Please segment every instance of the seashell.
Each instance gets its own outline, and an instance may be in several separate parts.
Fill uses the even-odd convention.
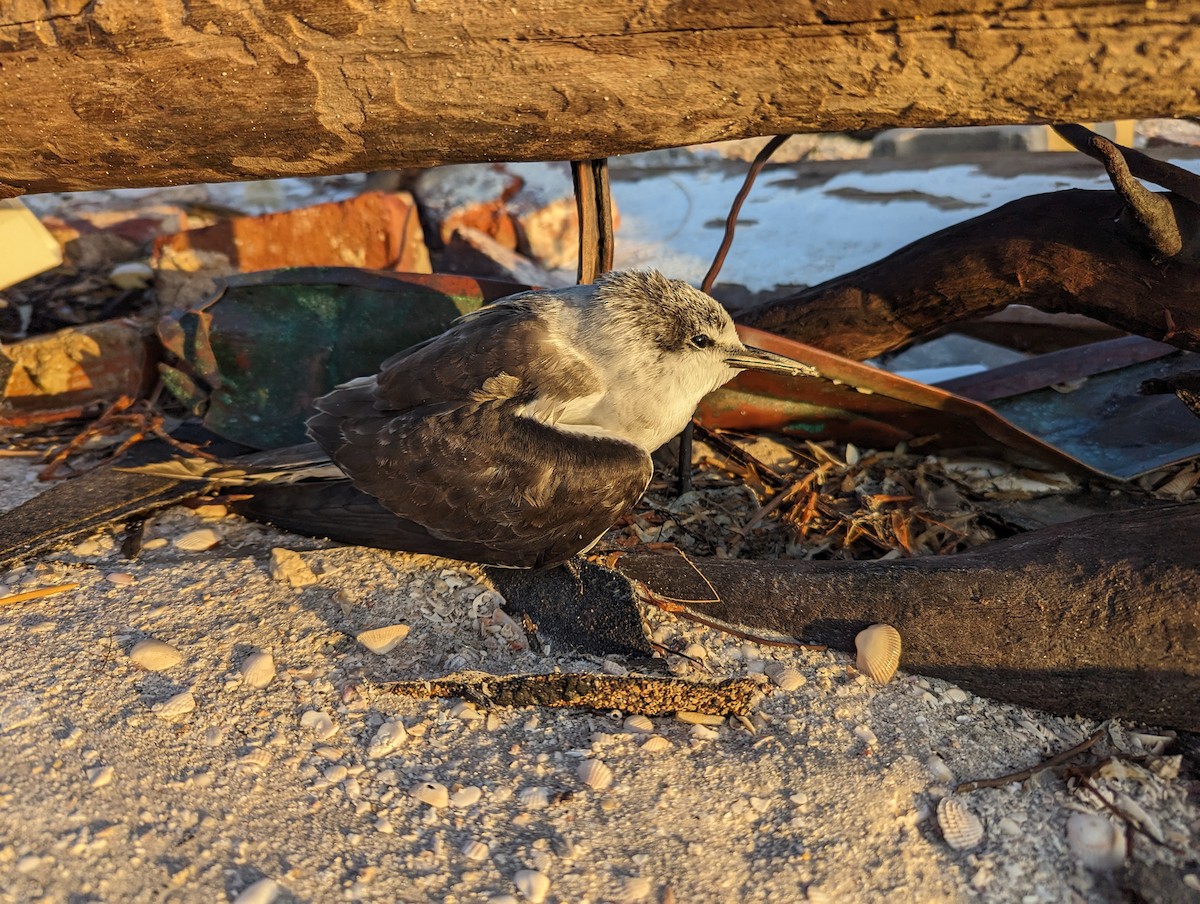
[[[359,633],[356,638],[360,643],[374,653],[381,655],[389,652],[404,640],[409,635],[410,627],[402,623],[368,630]]]
[[[281,583],[285,583],[294,588],[301,589],[317,583],[318,579],[305,560],[296,552],[288,548],[272,548],[268,569],[272,579]]]
[[[238,763],[239,769],[250,771],[263,771],[269,766],[272,758],[270,753],[264,749],[260,748],[251,751],[239,758]]]
[[[266,688],[274,679],[276,672],[273,656],[270,652],[261,651],[250,654],[242,663],[239,670],[243,678],[244,684],[256,689]]]
[[[110,784],[115,774],[114,766],[108,765],[103,765],[87,770],[87,775],[90,785],[94,788],[101,788]]]
[[[348,770],[346,766],[339,764],[334,764],[324,770],[323,775],[326,780],[331,784],[336,784],[345,780],[348,775]]]
[[[329,761],[338,761],[343,755],[343,751],[338,748],[330,746],[322,746],[313,749],[313,754]]]
[[[169,545],[168,539],[164,537],[156,537],[145,541],[142,545],[142,551],[152,551],[164,548]]]
[[[868,726],[862,725],[857,725],[853,730],[853,734],[868,747],[875,747],[878,742],[877,736]]]
[[[1075,813],[1068,818],[1066,828],[1068,846],[1080,863],[1092,870],[1114,870],[1124,863],[1126,848],[1124,831],[1099,814]]]
[[[308,710],[301,717],[300,721],[301,727],[309,731],[320,740],[326,740],[336,734],[337,729],[331,718],[325,713],[314,710]]]
[[[488,858],[490,854],[489,846],[485,843],[474,839],[470,839],[461,847],[461,852],[468,860],[477,861],[482,861]]]
[[[447,807],[449,803],[449,793],[447,787],[437,782],[428,781],[421,784],[412,789],[411,794],[417,800],[437,809],[441,809]]]
[[[925,762],[925,766],[931,777],[934,781],[944,784],[950,784],[953,780],[953,774],[941,757],[933,753]]]
[[[202,552],[213,548],[221,542],[221,536],[211,528],[200,528],[185,533],[174,539],[174,547],[187,552]]]
[[[691,711],[677,711],[674,716],[677,720],[686,724],[712,726],[718,726],[723,724],[725,720],[723,716]]]
[[[580,765],[577,771],[577,776],[582,782],[595,790],[605,790],[613,784],[614,777],[610,768],[600,760],[586,759]]]
[[[453,706],[450,711],[451,716],[465,722],[475,722],[484,720],[484,715],[478,711],[472,703],[465,701],[460,701]]]
[[[203,519],[214,520],[218,520],[224,518],[228,514],[228,510],[226,506],[222,504],[205,504],[198,506],[192,510],[195,515]]]
[[[450,797],[450,805],[456,808],[464,808],[472,806],[477,803],[482,797],[482,789],[476,786],[465,786],[452,793]]]
[[[515,885],[522,896],[532,904],[542,904],[550,890],[551,883],[549,878],[544,874],[536,870],[518,870],[513,879]]]
[[[958,798],[945,797],[938,804],[937,817],[945,842],[956,850],[967,850],[975,847],[983,840],[984,830],[981,821]]]
[[[234,898],[232,904],[272,904],[279,895],[282,889],[275,881],[269,878],[263,878],[246,887]]]
[[[164,701],[155,704],[150,708],[159,718],[171,722],[178,721],[196,709],[196,700],[191,693],[186,691],[175,695]]]
[[[653,891],[651,881],[643,877],[630,877],[625,880],[620,901],[632,904],[648,899]]]
[[[785,692],[793,692],[807,683],[806,677],[797,670],[787,666],[776,669],[768,670],[768,674],[774,684]]]
[[[891,679],[899,666],[901,654],[901,638],[899,633],[894,627],[884,624],[875,624],[858,633],[855,639],[857,654],[857,668],[879,683],[886,683]]]
[[[367,757],[373,759],[388,756],[406,741],[408,734],[402,722],[398,721],[387,721],[382,724],[373,737],[367,748]]]
[[[146,263],[142,261],[130,261],[115,265],[110,271],[109,276],[110,283],[120,289],[127,290],[145,289],[154,281],[155,271]]]
[[[719,738],[719,732],[716,728],[706,725],[698,724],[694,724],[689,733],[690,737],[697,740],[715,740]]]
[[[543,809],[549,806],[550,800],[550,795],[548,791],[545,787],[537,786],[532,786],[523,789],[518,793],[517,798],[520,805],[525,809],[532,810]]]
[[[663,752],[672,748],[673,744],[670,740],[664,737],[656,735],[649,738],[642,744],[640,749],[649,753],[654,753]]]
[[[129,658],[136,666],[149,671],[162,671],[177,665],[182,659],[182,655],[178,649],[165,642],[150,638],[146,638],[135,644],[129,653]]]
[[[688,659],[702,662],[707,658],[709,650],[704,645],[694,642],[688,644],[681,652],[681,655]]]
[[[640,734],[653,732],[654,725],[650,718],[641,714],[633,714],[625,718],[623,725],[624,730],[629,733],[636,733]]]
[[[136,578],[131,574],[127,572],[113,572],[105,575],[105,579],[109,582],[117,586],[128,586],[136,583]]]

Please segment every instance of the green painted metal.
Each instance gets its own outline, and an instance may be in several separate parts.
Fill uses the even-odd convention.
[[[460,276],[400,273],[324,267],[298,268],[229,276],[213,297],[194,309],[166,316],[159,324],[159,337],[175,360],[160,368],[167,388],[204,419],[205,426],[219,435],[251,447],[272,448],[306,441],[304,423],[316,398],[348,379],[375,372],[387,357],[445,331],[457,317],[495,299],[524,290],[526,286]]]

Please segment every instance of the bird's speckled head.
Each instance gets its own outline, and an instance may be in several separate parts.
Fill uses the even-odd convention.
[[[581,407],[580,423],[598,426],[651,451],[685,426],[702,397],[746,368],[799,371],[803,366],[744,346],[729,315],[713,298],[680,281],[670,280],[656,271],[623,271],[606,274],[594,285],[557,296],[571,313],[559,320],[559,329],[575,354],[582,356],[597,375],[601,392]]]
[[[658,271],[611,271],[596,282],[596,298],[610,329],[628,335],[642,336],[652,341],[656,348],[663,352],[677,352],[688,346],[695,336],[705,335],[727,344],[739,344],[730,315],[714,299],[681,281],[668,279]]]

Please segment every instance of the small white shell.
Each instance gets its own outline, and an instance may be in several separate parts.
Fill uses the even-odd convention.
[[[489,846],[485,843],[474,839],[470,839],[461,847],[461,852],[468,860],[477,861],[482,861],[488,858],[490,854]]]
[[[406,741],[408,734],[403,723],[397,720],[384,722],[376,732],[367,748],[367,757],[373,759],[388,756]]]
[[[232,904],[272,904],[280,894],[281,888],[275,881],[269,878],[263,878],[246,887],[234,898]]]
[[[113,285],[122,290],[145,289],[154,281],[155,272],[145,261],[130,261],[115,265],[110,271],[109,280]]]
[[[460,701],[453,706],[450,711],[451,716],[462,721],[472,723],[484,720],[484,715],[478,711],[474,704],[467,701]]]
[[[272,578],[278,582],[285,583],[294,588],[299,589],[318,583],[318,578],[301,555],[293,550],[278,547],[272,549],[269,565],[269,571]]]
[[[583,783],[596,790],[605,790],[613,784],[614,777],[610,768],[600,760],[586,759],[580,765],[577,771],[577,776]]]
[[[367,630],[359,633],[356,640],[372,652],[380,655],[388,653],[398,645],[408,636],[410,629],[408,625],[402,624],[396,624]]]
[[[221,542],[221,536],[211,528],[199,528],[182,534],[174,540],[174,546],[181,550],[189,552],[201,552],[211,549]]]
[[[87,775],[90,785],[94,788],[101,788],[110,784],[115,774],[115,770],[113,766],[109,765],[103,765],[87,770]]]
[[[182,654],[178,649],[167,643],[151,638],[147,638],[140,641],[130,650],[129,657],[134,664],[143,669],[150,671],[160,671],[168,669],[178,664],[182,659]]]
[[[447,787],[437,782],[427,781],[413,788],[411,794],[417,800],[437,809],[441,809],[449,806],[449,793]]]
[[[653,889],[650,880],[643,877],[630,877],[625,880],[620,900],[626,904],[635,904],[649,898]]]
[[[1085,867],[1095,870],[1111,870],[1120,867],[1124,861],[1126,850],[1124,832],[1105,818],[1097,814],[1075,813],[1067,821],[1066,829],[1068,845],[1075,856]]]
[[[520,805],[525,809],[530,810],[543,809],[549,806],[550,799],[550,795],[547,789],[541,786],[533,786],[522,789],[518,794],[517,798]]]
[[[477,803],[482,797],[482,789],[477,786],[465,786],[452,793],[449,800],[451,806],[458,808],[464,808],[472,806]]]
[[[242,663],[239,669],[245,685],[257,689],[264,689],[272,682],[276,675],[276,671],[272,653],[265,651],[251,653]]]
[[[650,733],[654,731],[654,725],[650,718],[641,714],[633,714],[625,718],[623,725],[624,730],[629,733],[640,734]]]
[[[673,744],[670,740],[662,736],[657,735],[649,738],[642,744],[640,749],[649,753],[654,753],[663,752],[672,748]]]
[[[895,673],[899,665],[901,656],[901,638],[899,633],[894,627],[884,624],[875,624],[858,633],[855,639],[857,654],[857,668],[879,683],[887,683]]]
[[[937,817],[945,842],[956,850],[967,850],[975,847],[982,841],[984,834],[982,822],[957,798],[945,797],[938,804]]]
[[[155,704],[150,708],[160,719],[171,722],[178,721],[196,709],[196,700],[190,692],[185,691],[175,695],[164,701]]]
[[[272,758],[270,752],[262,748],[252,750],[238,759],[238,765],[239,769],[250,771],[264,771],[270,763]]]
[[[532,904],[542,904],[550,890],[551,882],[547,876],[538,870],[518,870],[513,879],[515,885],[522,896]]]
[[[300,721],[301,727],[309,731],[319,740],[327,740],[337,733],[337,728],[330,717],[323,712],[315,710],[309,710],[302,714]]]
[[[772,681],[777,687],[786,692],[793,692],[806,684],[807,680],[804,675],[792,667],[785,666],[780,668],[768,669],[768,674]]]

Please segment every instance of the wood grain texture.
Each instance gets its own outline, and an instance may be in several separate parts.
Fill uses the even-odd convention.
[[[808,0],[787,4],[755,0],[648,0],[590,4],[553,0],[378,2],[303,0],[287,3],[211,0],[15,0],[0,7],[0,194],[321,174],[482,160],[580,159],[723,139],[787,132],[1200,114],[1200,2],[1089,0]]]

